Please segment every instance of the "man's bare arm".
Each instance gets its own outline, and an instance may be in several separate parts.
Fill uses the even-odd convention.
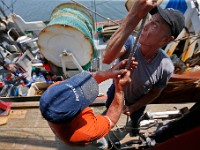
[[[117,79],[116,77],[115,82],[115,93],[114,98],[110,106],[109,107],[107,112],[106,115],[109,119],[110,121],[110,125],[112,129],[116,124],[119,119],[123,109],[124,103],[124,87],[131,82],[131,80],[130,76],[131,72],[129,71],[126,72],[126,73]]]
[[[156,6],[156,4],[157,0],[134,0],[133,4],[130,11],[129,11],[124,20],[122,24],[118,29],[112,36],[110,40],[108,41],[107,46],[103,55],[103,63],[109,64],[119,56],[122,49],[123,45],[128,37],[132,32],[135,28],[139,22],[152,8]]]
[[[110,69],[104,71],[100,71],[92,73],[93,78],[94,77],[98,84],[99,84],[104,81],[108,79],[115,78],[125,73],[127,71],[124,69],[126,64],[128,60],[129,59],[126,59],[122,61],[115,65]],[[135,62],[135,58],[132,58],[132,62],[130,66],[129,70],[133,70],[133,69],[137,68],[138,62]]]
[[[113,101],[107,111],[106,116],[109,118],[111,127],[112,129],[117,122],[118,121],[123,109],[124,103],[124,89],[131,81],[131,71],[136,68],[138,63],[134,61],[135,59],[136,58],[132,58],[132,62],[129,68],[128,69],[124,69],[128,60],[129,59],[126,59],[113,66],[111,69],[104,71],[100,71],[96,73],[93,73],[92,75],[98,83],[100,83],[105,80],[110,78],[114,78],[115,80],[115,95]]]

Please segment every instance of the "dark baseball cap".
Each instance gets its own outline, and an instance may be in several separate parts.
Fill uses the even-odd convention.
[[[167,8],[163,9],[159,6],[158,6],[154,8],[150,11],[151,16],[152,15],[153,15],[157,13],[159,13],[164,20],[170,25],[171,29],[171,35],[175,37],[176,39],[177,37],[185,26],[185,18],[183,14],[178,10],[176,10],[172,8]]]
[[[58,84],[56,84],[48,88],[42,95],[40,99],[40,110],[42,114],[45,119],[51,122],[58,123],[62,123],[68,121],[72,119],[82,110],[90,105],[95,100],[98,95],[98,85],[96,81],[89,72],[83,72],[78,74],[77,74],[66,80]]]

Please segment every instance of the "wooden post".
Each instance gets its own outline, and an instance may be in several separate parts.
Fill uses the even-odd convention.
[[[189,39],[189,46],[187,50],[185,51],[184,52],[181,59],[184,63],[188,58],[192,57],[192,56],[194,52],[195,46],[197,42],[196,37],[191,37],[193,38]]]

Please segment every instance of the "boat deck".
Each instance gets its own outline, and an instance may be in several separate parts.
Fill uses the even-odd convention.
[[[47,123],[42,117],[40,113],[38,105],[39,103],[38,102],[34,102],[35,106],[31,104],[31,105],[35,107],[30,108],[28,103],[25,108],[25,104],[21,109],[17,104],[17,108],[15,105],[11,105],[14,106],[7,117],[0,117],[1,123],[5,120],[5,124],[0,126],[0,149],[7,150],[30,150],[28,149],[35,150],[53,150],[57,149],[61,150],[68,149],[87,149],[89,148],[87,147],[79,148],[81,147],[70,147],[65,145],[57,139],[53,133],[52,132]],[[172,104],[160,105],[156,104],[148,105],[146,109],[146,111],[161,111],[179,109],[184,107],[188,107],[189,108],[194,104],[192,103],[189,103],[185,104]],[[126,116],[122,114],[120,119],[117,125],[120,129],[126,125],[126,121],[127,117]],[[105,109],[105,107],[103,106],[93,106],[92,108],[96,114],[102,113]],[[123,137],[122,143],[128,141],[132,140],[134,137],[130,137],[129,134],[128,134]],[[92,149],[91,146],[89,149]],[[112,130],[116,130],[116,128]],[[95,149],[97,148],[92,148]]]

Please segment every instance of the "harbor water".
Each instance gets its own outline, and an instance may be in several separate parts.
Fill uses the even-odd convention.
[[[62,3],[70,2],[74,2],[70,0],[7,0],[5,1],[0,3],[1,8],[5,11],[7,15],[12,12],[13,12],[21,16],[26,21],[36,21],[40,20],[43,21],[47,21],[50,19],[51,13],[56,6]],[[103,16],[106,18],[109,18],[114,20],[123,18],[127,12],[125,6],[125,0],[75,0],[75,2],[82,4],[86,7],[93,11],[94,11]],[[93,12],[93,16],[95,20],[99,21],[103,21],[106,20],[102,18],[97,15],[95,16]]]

